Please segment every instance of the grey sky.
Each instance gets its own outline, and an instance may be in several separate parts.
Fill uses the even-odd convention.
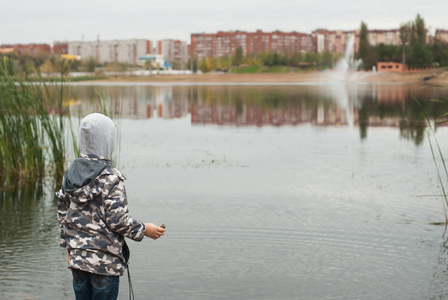
[[[428,28],[432,31],[438,28],[448,29],[448,22],[446,16],[448,12],[448,0],[369,0],[348,1],[308,0],[303,1],[283,0],[234,0],[222,1],[218,0],[198,1],[164,0],[160,1],[142,0],[80,0],[71,3],[53,0],[19,0],[13,1],[3,0],[0,6],[0,44],[11,43],[51,43],[58,41],[84,40],[88,41],[95,40],[99,34],[101,40],[141,38],[150,40],[171,39],[180,39],[189,42],[191,33],[237,30],[253,31],[259,29],[266,31],[295,31],[309,33],[316,28],[351,30],[359,28],[361,21],[366,22],[369,29],[387,29],[398,28],[401,24],[414,19],[418,12],[423,17]]]

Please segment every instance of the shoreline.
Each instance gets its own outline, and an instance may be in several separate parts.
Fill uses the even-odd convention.
[[[403,73],[399,72],[359,72],[344,80],[335,78],[336,73],[329,71],[324,72],[282,73],[264,73],[242,74],[212,73],[184,75],[173,75],[169,74],[163,75],[139,76],[124,76],[102,79],[79,81],[77,82],[107,82],[111,83],[118,82],[130,82],[167,83],[171,82],[182,83],[318,83],[335,82],[339,81],[365,83],[406,83],[428,85],[438,85],[448,87],[448,68],[437,69]]]

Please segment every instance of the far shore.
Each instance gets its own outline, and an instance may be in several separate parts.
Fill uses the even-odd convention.
[[[140,76],[126,76],[95,80],[89,80],[89,82],[171,82],[194,83],[308,83],[342,81],[342,79],[335,79],[335,73],[331,71],[325,71],[323,72],[276,73],[254,73],[250,74],[220,73],[212,73],[181,75],[162,75]],[[436,69],[412,72],[359,72],[344,81],[355,82],[378,83],[403,83],[448,86],[448,68]]]

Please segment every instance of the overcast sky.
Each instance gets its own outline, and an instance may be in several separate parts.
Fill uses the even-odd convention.
[[[288,32],[293,31],[308,33],[318,28],[352,30],[359,28],[361,21],[365,22],[369,29],[389,29],[398,28],[401,24],[415,19],[418,13],[424,18],[426,26],[432,32],[438,28],[448,29],[448,0],[356,0],[244,0],[230,0],[226,1],[214,0],[201,1],[171,0],[79,0],[70,2],[51,0],[2,0],[0,7],[0,44],[17,43],[51,43],[55,41],[94,40],[99,36],[101,40],[122,39],[146,39],[154,41],[164,39],[178,39],[190,42],[190,33],[213,33],[219,30],[227,31],[234,30],[254,31],[260,29],[267,32],[277,30]]]

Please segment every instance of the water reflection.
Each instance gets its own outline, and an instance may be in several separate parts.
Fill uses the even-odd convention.
[[[333,85],[287,86],[236,86],[228,85],[206,86],[195,85],[189,86],[131,86],[77,86],[75,94],[80,103],[89,103],[89,99],[94,99],[99,91],[107,100],[109,106],[120,112],[123,118],[162,118],[166,119],[190,117],[193,125],[207,125],[211,124],[233,126],[274,126],[310,124],[314,126],[341,126],[358,127],[362,139],[367,138],[368,127],[399,127],[401,137],[414,140],[417,145],[423,141],[426,122],[421,108],[415,103],[414,98],[423,103],[423,111],[431,118],[435,118],[442,112],[448,111],[448,105],[443,101],[447,99],[447,89],[437,88],[418,88],[407,85],[375,85],[335,84]],[[441,102],[427,101],[432,99],[442,100]]]
[[[442,299],[447,299],[448,297],[448,253],[448,249],[446,243],[440,244],[439,254],[437,258],[437,262],[434,267],[434,272],[430,282],[431,292],[424,298],[429,300]],[[431,246],[437,247],[431,244],[430,242]]]
[[[56,215],[56,203],[51,189],[53,184],[39,182],[35,185],[30,184],[12,189],[0,190],[0,279],[1,285],[0,298],[9,299],[29,299],[31,295],[42,294],[53,295],[49,298],[57,299],[67,295],[70,290],[60,287],[65,285],[69,274],[60,272],[64,269],[62,254],[58,246],[58,229]]]
[[[106,97],[108,107],[122,112],[121,129],[122,162],[120,168],[127,176],[130,210],[135,218],[168,224],[170,232],[165,240],[158,242],[130,243],[133,260],[132,276],[135,290],[140,296],[158,299],[436,299],[447,298],[446,253],[444,247],[438,252],[442,228],[428,224],[428,220],[443,221],[443,208],[439,196],[421,197],[436,194],[438,190],[433,162],[427,142],[413,148],[398,136],[421,143],[425,124],[421,110],[411,98],[446,100],[445,90],[421,89],[399,85],[280,86],[73,86],[73,111],[95,104],[99,93]],[[46,299],[73,299],[70,274],[66,269],[64,249],[58,247],[59,236],[53,188],[44,186],[0,193],[0,298],[11,299],[37,298]],[[448,109],[443,103],[425,101],[423,109],[432,118]],[[447,129],[440,128],[441,149],[448,149]],[[127,295],[126,278],[121,285],[123,300]],[[394,127],[390,131],[378,127]]]

